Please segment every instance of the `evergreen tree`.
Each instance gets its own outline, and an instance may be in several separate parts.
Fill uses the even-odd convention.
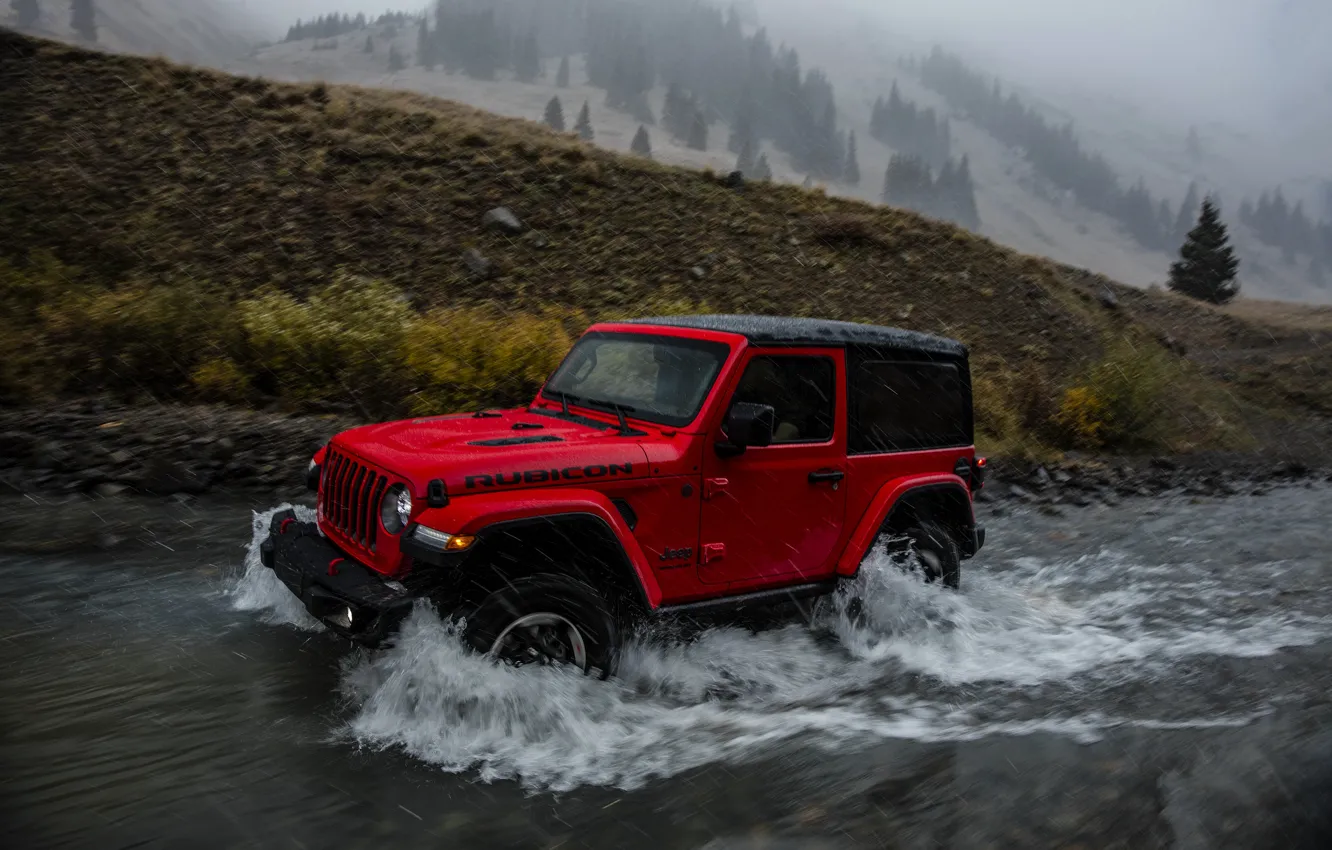
[[[707,151],[708,129],[706,117],[701,109],[695,108],[687,140],[688,147],[695,150]]]
[[[734,171],[739,171],[743,174],[748,176],[752,175],[755,169],[756,163],[753,147],[749,141],[746,140],[738,156]]]
[[[37,0],[11,0],[11,6],[17,17],[17,27],[22,28],[28,28],[36,24],[40,17],[40,9]]]
[[[677,138],[683,138],[687,136],[692,122],[690,113],[691,105],[678,83],[672,82],[668,87],[665,97],[662,114],[662,124],[670,135]]]
[[[568,88],[570,84],[570,67],[568,55],[562,57],[557,71],[556,84],[558,88]]]
[[[437,63],[436,50],[436,41],[432,36],[429,29],[427,18],[422,17],[419,27],[417,45],[417,63],[429,70],[433,70]]]
[[[594,131],[590,121],[590,110],[588,102],[585,101],[578,116],[575,130],[581,138],[586,141],[594,141]]]
[[[369,54],[373,54],[375,47],[373,37],[372,35],[367,35],[363,50],[364,53]]]
[[[552,97],[545,109],[544,120],[546,124],[556,131],[561,132],[565,131],[565,123],[563,113],[562,106],[558,97]]]
[[[93,0],[71,0],[71,27],[83,41],[96,42],[98,38],[97,34],[96,13]]]
[[[631,150],[634,154],[648,158],[652,158],[652,151],[648,132],[644,126],[640,125],[631,145]]]
[[[753,179],[759,181],[771,181],[773,177],[772,171],[766,153],[761,153],[758,158],[755,164],[754,169]]]
[[[1171,233],[1174,242],[1182,243],[1186,238],[1195,220],[1199,207],[1198,187],[1196,183],[1191,183],[1174,223]],[[1242,208],[1241,216],[1243,219],[1244,213]]]
[[[1202,149],[1200,139],[1197,130],[1195,126],[1190,126],[1186,140],[1186,151],[1191,158],[1196,160],[1202,157]]]
[[[1326,272],[1323,265],[1318,258],[1314,257],[1310,262],[1308,274],[1308,279],[1311,284],[1318,288],[1326,288],[1328,282]]]
[[[405,62],[401,54],[395,45],[391,45],[388,58],[388,67],[389,73],[396,73],[402,71],[406,67]]]
[[[521,81],[530,83],[535,81],[541,74],[541,62],[539,49],[535,34],[529,34],[523,41],[518,51],[515,69],[516,77]]]
[[[843,182],[849,185],[858,185],[861,177],[857,156],[855,132],[851,132],[848,137],[847,148],[842,176]]]
[[[1221,221],[1219,211],[1209,196],[1203,199],[1197,224],[1189,233],[1180,250],[1180,260],[1173,263],[1170,268],[1169,289],[1185,295],[1215,304],[1224,304],[1233,299],[1240,289],[1237,279],[1239,261],[1229,240],[1225,224]]]
[[[974,230],[980,227],[981,222],[976,202],[974,185],[969,168],[969,157],[964,154],[954,173],[954,203],[956,214],[955,220],[963,226]]]

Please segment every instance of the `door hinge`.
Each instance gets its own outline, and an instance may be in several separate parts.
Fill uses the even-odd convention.
[[[716,495],[723,494],[729,483],[728,479],[724,478],[712,478],[704,480],[703,485],[702,500],[709,501]]]
[[[703,545],[701,555],[701,563],[705,565],[725,557],[725,543],[712,543]]]

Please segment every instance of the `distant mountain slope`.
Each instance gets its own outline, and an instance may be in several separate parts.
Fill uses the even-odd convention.
[[[98,32],[96,47],[106,50],[147,55],[162,55],[176,60],[196,64],[218,64],[246,54],[261,37],[261,30],[234,0],[101,0],[96,5]],[[79,41],[70,24],[70,4],[65,0],[40,0],[41,18],[29,31],[33,34],[73,42]],[[16,14],[7,0],[0,1],[0,26],[17,27]]]

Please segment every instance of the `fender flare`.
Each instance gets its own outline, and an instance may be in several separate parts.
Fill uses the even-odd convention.
[[[454,534],[484,537],[488,530],[532,521],[589,519],[603,523],[618,543],[627,563],[637,578],[644,602],[649,610],[658,609],[662,600],[662,591],[648,560],[620,512],[605,494],[593,490],[560,487],[559,492],[536,490],[471,495],[453,500],[446,507],[426,509],[413,518],[414,522]]]
[[[857,524],[843,551],[837,565],[837,575],[848,577],[855,575],[883,525],[905,497],[922,490],[956,489],[966,496],[968,505],[972,503],[965,482],[959,476],[949,473],[938,474],[899,479],[884,484],[877,493]],[[971,521],[974,526],[974,514]]]

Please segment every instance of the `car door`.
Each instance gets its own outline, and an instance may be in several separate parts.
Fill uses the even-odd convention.
[[[844,519],[847,489],[841,480],[845,473],[845,358],[843,349],[752,349],[724,410],[739,401],[771,405],[777,414],[773,443],[766,447],[751,447],[736,457],[722,457],[709,446],[705,451],[701,510],[699,576],[704,583],[762,583],[769,579],[820,578],[833,572]],[[723,421],[715,426],[712,441],[724,440]]]

